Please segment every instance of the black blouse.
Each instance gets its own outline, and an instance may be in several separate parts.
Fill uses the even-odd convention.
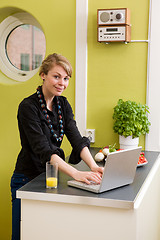
[[[19,129],[22,148],[18,156],[16,165],[15,170],[16,173],[22,173],[29,178],[32,179],[41,173],[45,171],[45,166],[46,162],[50,160],[52,154],[56,154],[65,160],[64,151],[60,148],[61,142],[57,142],[55,138],[52,135],[48,126],[47,121],[42,111],[36,92],[34,94],[25,99],[20,103],[18,111],[18,123]],[[63,125],[64,129],[64,133],[68,139],[73,149],[69,159],[69,163],[76,164],[81,161],[80,154],[81,150],[86,146],[90,147],[89,146],[89,141],[87,137],[82,137],[76,125],[74,118],[72,109],[69,103],[65,97],[62,96],[58,97],[61,107],[62,111]],[[55,132],[59,137],[59,132],[58,113],[56,101],[55,96],[53,103],[53,111],[47,110],[49,115],[52,122],[53,128]]]

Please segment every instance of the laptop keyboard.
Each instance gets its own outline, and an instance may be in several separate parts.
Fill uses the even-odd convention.
[[[75,180],[72,181],[77,183],[76,184],[76,185],[81,187],[85,187],[87,190],[87,188],[90,189],[98,190],[100,188],[100,184],[98,184],[92,181],[90,181],[90,184],[82,183],[84,182],[79,182]]]

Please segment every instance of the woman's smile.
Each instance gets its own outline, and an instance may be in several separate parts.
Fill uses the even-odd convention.
[[[60,92],[64,90],[63,88],[55,87],[57,90],[58,91]]]

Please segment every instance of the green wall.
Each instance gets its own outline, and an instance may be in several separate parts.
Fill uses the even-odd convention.
[[[116,143],[117,148],[119,146],[118,135],[113,132],[113,121],[112,117],[113,113],[113,108],[116,104],[119,98],[126,100],[133,100],[145,104],[146,100],[147,67],[147,57],[148,43],[131,43],[127,44],[121,43],[114,43],[106,44],[97,42],[97,9],[118,8],[122,8],[126,7],[130,9],[131,13],[131,36],[132,40],[143,40],[148,39],[148,29],[149,7],[149,0],[136,1],[120,0],[109,1],[103,0],[90,0],[89,3],[88,32],[88,91],[87,114],[87,128],[96,130],[95,135],[96,141],[93,146],[103,147],[107,145]],[[140,143],[144,148],[144,136],[140,136]]]
[[[132,35],[132,39],[147,39],[148,21],[148,4],[149,0],[134,1],[120,0],[98,0],[89,0],[88,38],[88,76],[87,127],[96,129],[96,142],[92,145],[102,147],[116,142],[118,145],[118,136],[114,134],[112,128],[113,122],[112,120],[113,108],[119,98],[135,100],[145,104],[146,94],[147,60],[147,43],[113,44],[105,45],[97,42],[97,25],[96,14],[98,8],[107,8],[128,7],[131,11]],[[0,207],[0,239],[5,240],[10,239],[11,229],[11,215],[10,178],[13,171],[17,156],[20,148],[20,144],[16,118],[18,105],[22,99],[35,91],[37,85],[41,83],[38,74],[25,83],[17,84],[9,84],[10,80],[4,74],[0,72],[0,80],[5,80],[7,84],[0,84],[0,100],[1,104],[0,133],[0,147],[1,151],[0,160],[0,188],[1,192]],[[35,0],[20,0],[0,0],[0,21],[10,14],[19,11],[17,8],[24,10],[32,14],[40,23],[44,31],[46,38],[46,55],[53,52],[64,54],[70,61],[75,71],[75,32],[76,28],[75,24],[76,18],[76,0],[70,0],[64,1],[49,0],[46,2]],[[75,81],[74,83],[75,72],[65,93],[74,109],[74,95]],[[63,146],[67,155],[70,151],[70,146],[65,139]],[[144,138],[142,137],[139,142],[144,146]]]

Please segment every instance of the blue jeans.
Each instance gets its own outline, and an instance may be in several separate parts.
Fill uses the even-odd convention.
[[[11,178],[11,184],[12,202],[12,240],[20,240],[20,228],[21,210],[21,200],[16,198],[16,191],[30,181],[24,174],[14,173],[13,174]]]

